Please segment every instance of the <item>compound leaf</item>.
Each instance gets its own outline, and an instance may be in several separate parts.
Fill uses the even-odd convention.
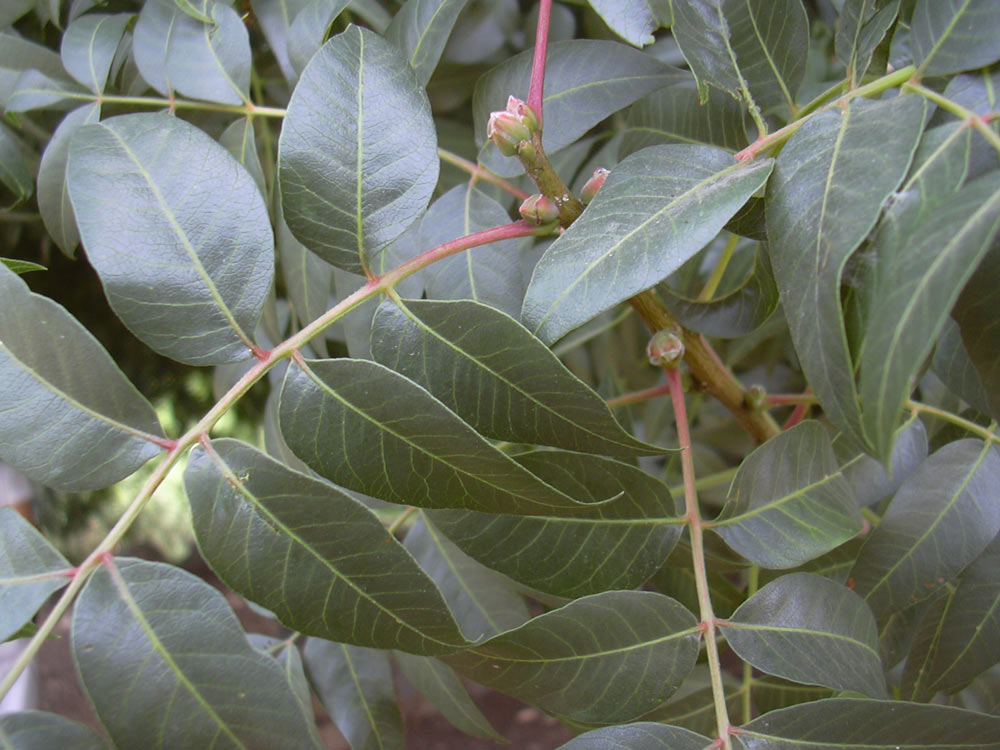
[[[443,52],[459,14],[466,5],[468,0],[409,0],[395,15],[385,33],[385,37],[399,48],[415,72],[420,86],[426,86],[434,71]]]
[[[62,61],[65,68],[79,83],[98,94],[104,91],[110,69],[121,38],[132,15],[123,13],[114,15],[100,14],[87,14],[76,19],[68,26],[63,34],[60,51]]]
[[[911,45],[920,76],[944,75],[986,66],[1000,58],[1000,6],[993,0],[919,0],[914,8],[911,29]]]

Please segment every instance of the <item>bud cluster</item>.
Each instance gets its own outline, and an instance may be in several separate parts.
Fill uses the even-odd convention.
[[[536,224],[540,226],[558,221],[560,216],[558,206],[549,198],[541,194],[535,194],[528,197],[521,205],[519,209],[520,214],[525,220]]]
[[[487,135],[489,139],[495,143],[501,153],[506,156],[516,156],[524,149],[530,149],[532,136],[539,130],[539,121],[533,110],[524,102],[510,95],[506,110],[491,113],[488,124]]]

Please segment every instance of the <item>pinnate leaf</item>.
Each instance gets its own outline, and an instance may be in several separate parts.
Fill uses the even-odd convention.
[[[349,5],[349,0],[306,0],[301,9],[296,12],[289,28],[287,45],[289,58],[295,74],[300,74],[323,43],[335,19]]]
[[[395,15],[385,33],[385,37],[399,48],[415,72],[420,86],[426,86],[439,61],[459,14],[467,4],[467,0],[408,0]]]
[[[992,0],[918,0],[913,12],[912,22],[911,43],[919,74],[924,76],[948,74],[983,67],[1000,58],[1000,6]]]
[[[60,52],[64,67],[79,83],[98,94],[103,92],[119,42],[131,18],[130,14],[87,14],[78,18],[69,25],[63,35]]]
[[[137,337],[162,354],[189,364],[222,364],[248,358],[254,345],[252,338],[273,278],[273,235],[264,202],[251,176],[223,147],[193,125],[164,114],[128,114],[79,128],[71,143],[67,171],[69,193],[88,259],[98,272],[113,310]]]
[[[371,265],[375,254],[401,235],[424,211],[437,181],[439,164],[428,99],[412,70],[394,46],[371,31],[352,26],[326,43],[311,59],[293,93],[281,133],[278,164],[284,218],[301,243],[335,266],[358,274]]]

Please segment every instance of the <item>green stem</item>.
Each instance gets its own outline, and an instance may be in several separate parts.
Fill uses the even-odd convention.
[[[387,528],[387,530],[390,535],[394,535],[402,526],[405,522],[417,509],[412,506],[407,506],[392,522]]]
[[[736,475],[739,467],[732,467],[732,468],[711,474],[697,479],[694,485],[697,492],[713,488],[720,485],[729,484]],[[684,485],[669,487],[671,495],[678,495],[684,493]]]
[[[134,96],[100,95],[70,92],[61,92],[62,98],[97,102],[101,104],[118,104],[145,107],[194,110],[229,113],[250,117],[260,117],[283,118],[287,111],[282,108],[261,106],[250,103],[240,105],[228,104],[173,98]]]
[[[723,277],[727,267],[740,240],[740,236],[736,234],[732,234],[729,239],[719,260],[716,264],[709,278],[699,296],[697,301],[704,302],[710,301],[715,293]]]
[[[946,111],[965,121],[970,126],[980,132],[995,149],[1000,153],[1000,135],[989,126],[989,121],[1000,117],[1000,113],[991,113],[984,115],[979,115],[958,103],[916,82],[907,82],[902,86],[903,91],[909,91],[924,97]]]
[[[979,436],[987,441],[1000,444],[1000,436],[991,430],[952,413],[932,406],[911,400],[907,400],[906,408],[915,413],[924,413],[963,428],[968,431]]]
[[[521,200],[528,198],[530,194],[487,169],[456,154],[438,147],[439,158],[443,161],[464,170],[478,179],[496,186]]]
[[[41,214],[29,212],[0,211],[0,222],[5,223],[31,223],[43,220]]]

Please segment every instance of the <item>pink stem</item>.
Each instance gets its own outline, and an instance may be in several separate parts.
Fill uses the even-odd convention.
[[[606,404],[611,408],[615,408],[638,403],[671,393],[670,384],[664,384],[607,399]]]
[[[545,70],[552,0],[540,0],[532,70],[527,104],[535,113],[541,126],[543,122],[543,101]]]

